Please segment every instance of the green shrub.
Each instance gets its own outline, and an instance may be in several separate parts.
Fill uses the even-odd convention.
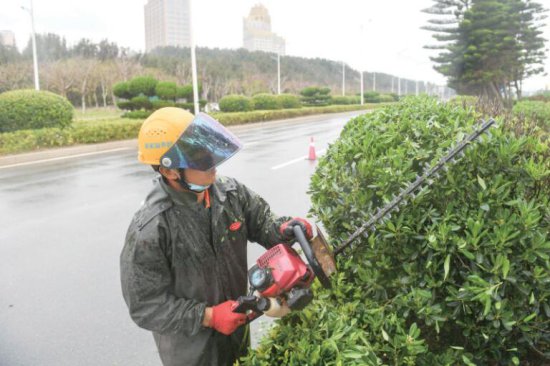
[[[63,128],[70,125],[73,118],[74,108],[66,98],[47,91],[23,90],[16,90],[0,94],[0,132],[6,132],[24,129],[36,129],[48,127],[59,127]]]
[[[67,128],[62,129],[58,128],[46,128],[35,130],[23,130],[5,133],[0,133],[0,154],[14,153],[39,149],[72,145],[74,144],[97,143],[115,140],[132,139],[137,137],[142,121],[123,120],[119,120],[115,122],[106,122],[99,124],[87,124],[79,123]]]
[[[325,106],[330,104],[331,97],[329,88],[317,87],[305,87],[300,93],[302,97],[301,98],[303,104],[309,106]]]
[[[173,107],[177,104],[175,102],[166,100],[162,100],[158,99],[160,100],[155,100],[151,102],[152,108],[150,109],[155,110],[166,107]]]
[[[120,117],[124,118],[135,119],[145,119],[151,115],[153,111],[151,110],[145,111],[147,110],[135,110],[133,111],[126,112]]]
[[[241,95],[229,95],[222,98],[219,103],[220,110],[224,112],[240,112],[253,111],[254,107],[253,101],[249,98],[245,96]]]
[[[192,85],[184,85],[186,86],[178,87],[177,88],[177,98],[181,98],[185,99],[189,101],[193,100],[193,89]]]
[[[128,90],[129,94],[134,97],[141,95],[150,96],[155,96],[156,90],[156,86],[158,82],[155,78],[148,76],[138,76],[129,81]]]
[[[289,94],[282,94],[277,96],[278,101],[281,106],[281,108],[286,109],[300,108],[302,106],[299,97],[295,95]]]
[[[255,110],[272,110],[281,109],[281,104],[280,106],[279,100],[276,95],[268,94],[262,93],[264,94],[259,94],[255,95],[252,99]]]
[[[119,82],[113,86],[113,93],[116,97],[126,99],[131,99],[132,95],[129,91],[129,83],[127,82]]]
[[[359,97],[353,96],[332,96],[331,99],[331,104],[338,105],[345,105],[360,104],[360,95]]]
[[[161,81],[159,82],[158,82],[155,88],[155,95],[159,97],[160,99],[169,100],[173,100],[176,98],[177,92],[177,87],[175,82]]]
[[[393,95],[389,94],[380,94],[379,97],[379,102],[382,103],[388,103],[395,102],[396,100]]]
[[[139,96],[134,97],[130,100],[135,110],[143,109],[148,110],[152,109],[152,103],[147,96],[143,95],[139,95]]]
[[[117,104],[116,104],[119,109],[124,110],[133,110],[137,109],[134,104],[130,101],[118,101]]]
[[[550,103],[539,101],[520,101],[514,105],[513,110],[513,114],[517,116],[522,116],[535,122],[539,127],[543,129],[547,132],[550,132]]]
[[[316,300],[301,312],[293,312],[278,322],[258,348],[244,361],[246,365],[547,365],[550,353],[550,240],[550,163],[548,146],[533,136],[518,136],[502,128],[492,130],[492,137],[470,147],[463,158],[441,175],[434,185],[420,194],[368,237],[358,239],[353,249],[338,259],[339,272],[333,277],[333,290],[323,290],[315,286]],[[421,172],[424,163],[434,164],[454,142],[471,131],[478,118],[473,110],[427,98],[407,98],[402,102],[351,120],[320,162],[311,180],[312,213],[323,223],[334,245],[342,242],[379,207]]]
[[[374,91],[364,92],[364,98],[365,102],[372,103],[379,103],[380,101],[380,93]]]

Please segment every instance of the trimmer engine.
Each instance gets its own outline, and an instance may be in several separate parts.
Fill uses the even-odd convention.
[[[285,315],[291,310],[301,310],[314,299],[310,287],[316,275],[325,287],[331,287],[328,278],[331,271],[323,271],[312,251],[312,245],[319,241],[316,237],[309,243],[299,225],[293,228],[296,237],[301,246],[309,265],[305,263],[296,250],[285,244],[279,244],[271,248],[259,258],[254,266],[249,269],[248,276],[250,287],[249,296],[242,296],[237,300],[238,304],[233,311],[243,313],[250,311],[249,320],[253,320],[264,313],[269,316],[280,317]],[[323,234],[317,229],[318,236]]]

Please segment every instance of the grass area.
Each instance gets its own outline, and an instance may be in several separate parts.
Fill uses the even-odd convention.
[[[84,114],[80,108],[75,109],[74,117],[74,121],[77,122],[93,121],[102,120],[115,119],[120,117],[124,112],[124,111],[114,107],[101,108],[92,108],[87,108]]]

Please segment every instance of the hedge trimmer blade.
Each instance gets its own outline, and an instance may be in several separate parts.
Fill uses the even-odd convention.
[[[398,206],[405,203],[408,197],[414,198],[417,191],[425,188],[433,183],[432,177],[439,177],[438,171],[447,168],[447,164],[455,161],[457,155],[463,156],[463,152],[468,146],[472,142],[489,129],[495,122],[492,118],[477,128],[475,132],[465,137],[458,145],[453,148],[432,167],[428,166],[421,176],[417,176],[415,180],[409,184],[407,188],[401,190],[399,194],[383,207],[378,209],[375,214],[334,251],[334,256],[338,255],[347,248],[360,236],[368,237],[368,233],[365,232],[369,229],[374,229],[375,225],[388,219],[391,217],[391,212],[399,210]]]

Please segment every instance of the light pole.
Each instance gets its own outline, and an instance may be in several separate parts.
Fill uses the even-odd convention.
[[[373,72],[373,91],[376,91],[376,74],[377,73]]]
[[[361,76],[360,77],[360,95],[361,105],[364,105],[364,75],[363,77],[364,72],[362,71],[360,71]]]
[[[343,60],[342,63],[342,96],[345,96],[345,64]]]
[[[281,78],[280,61],[280,50],[278,50],[277,57],[277,65],[278,79],[278,83],[277,94],[280,95],[281,93]]]
[[[195,44],[193,31],[192,12],[192,0],[189,0],[189,24],[190,40],[192,72],[193,93],[194,101],[194,112],[196,116],[200,111],[198,96],[198,91],[197,70],[196,63]]]
[[[32,41],[33,57],[34,80],[35,86],[35,90],[39,91],[40,89],[39,77],[38,68],[37,54],[36,45],[35,32],[34,21],[33,4],[33,0],[30,0],[30,9],[23,6],[21,6],[21,8],[29,13],[31,18],[31,27],[32,31],[31,36]]]

